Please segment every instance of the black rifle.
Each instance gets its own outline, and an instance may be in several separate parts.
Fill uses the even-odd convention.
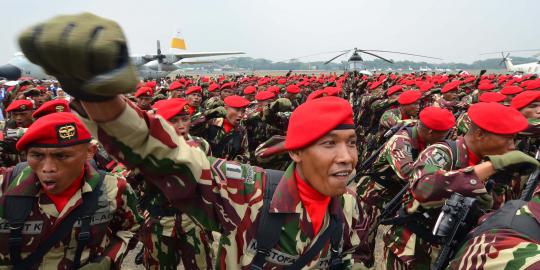
[[[388,202],[380,216],[378,220],[369,228],[368,235],[376,231],[376,230],[380,224],[387,225],[391,224],[389,222],[393,220],[393,218],[402,205],[402,200],[404,195],[407,191],[410,185],[409,183],[406,183],[404,187],[400,190],[392,200]]]
[[[539,182],[539,179],[540,169],[537,168],[533,173],[531,173],[529,177],[525,187],[522,193],[522,195],[520,199],[526,201],[530,201],[532,197],[533,193],[537,186]],[[535,155],[536,160],[540,160],[540,149],[538,149]]]
[[[449,261],[455,254],[457,244],[459,244],[470,228],[463,228],[471,225],[466,220],[476,200],[476,199],[464,196],[458,193],[453,193],[451,197],[446,202],[441,211],[433,230],[433,235],[439,239],[442,246],[434,264],[433,263],[430,270],[440,270],[445,269]],[[458,231],[462,233],[458,237]]]

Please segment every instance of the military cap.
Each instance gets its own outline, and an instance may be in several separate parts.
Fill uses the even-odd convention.
[[[290,150],[301,149],[315,142],[329,132],[336,129],[354,129],[353,116],[352,108],[348,101],[339,97],[330,96],[319,98],[305,102],[296,108],[290,116],[285,143],[285,149]]]
[[[539,88],[540,88],[540,80],[537,79],[533,81],[529,81],[529,82],[526,86],[526,90],[535,90]]]
[[[375,89],[381,85],[382,85],[383,81],[374,81],[376,82],[372,82],[369,88],[371,89],[369,90],[373,90]]]
[[[224,99],[224,102],[227,106],[235,108],[243,108],[249,105],[250,101],[240,96],[236,95],[231,95],[233,96],[229,96]]]
[[[213,84],[210,84],[208,90],[209,92],[213,92],[218,89],[219,89],[219,85],[215,83],[211,83]]]
[[[398,99],[398,103],[402,105],[406,105],[414,103],[420,99],[421,98],[421,94],[419,91],[413,90],[408,90],[399,95]]]
[[[255,86],[248,86],[243,89],[243,94],[246,95],[254,94],[256,91],[257,90]]]
[[[337,87],[326,87],[325,86],[324,91],[327,95],[328,96],[337,96],[341,93],[342,89]]]
[[[277,83],[281,85],[284,85],[287,81],[287,80],[283,78],[279,78],[281,79],[278,79]]]
[[[523,88],[522,88],[518,86],[507,86],[503,88],[502,88],[500,92],[501,94],[510,95],[518,94],[522,92],[523,92]]]
[[[478,85],[478,90],[483,91],[490,91],[494,89],[495,89],[495,85],[491,83],[482,83]]]
[[[276,93],[274,94],[278,94],[280,92],[280,88],[277,86],[269,86],[266,90],[266,91],[270,91]]]
[[[419,90],[422,92],[426,92],[432,89],[435,85],[432,83],[426,82],[424,82],[418,86]]]
[[[440,131],[446,131],[453,127],[455,123],[455,118],[453,114],[449,110],[437,107],[430,106],[425,108],[421,111],[419,115],[419,119],[423,125],[430,129]]]
[[[468,110],[468,116],[473,123],[482,129],[494,134],[507,135],[515,134],[527,128],[528,124],[527,120],[520,112],[513,108],[505,106],[499,103],[490,103],[480,102],[470,106]]]
[[[17,111],[21,111],[32,110],[33,108],[33,103],[29,100],[13,100],[10,105],[6,108],[6,112]]]
[[[273,92],[269,91],[261,91],[255,95],[255,99],[258,101],[264,101],[275,97],[275,94]]]
[[[38,118],[52,113],[61,112],[70,112],[69,104],[67,100],[63,99],[56,99],[54,100],[48,101],[42,104],[32,115],[32,117],[37,119]]]
[[[459,89],[458,88],[461,82],[459,81],[453,81],[444,85],[442,89],[441,90],[442,93],[446,93],[451,91],[455,91]]]
[[[59,112],[55,113],[52,113],[39,118],[29,127],[25,133],[19,140],[16,145],[16,150],[21,151],[33,146],[36,147],[65,147],[90,142],[91,138],[91,134],[84,125],[74,114],[67,112]]]
[[[189,86],[185,94],[187,95],[197,92],[202,93],[202,87],[198,86]]]
[[[150,81],[146,82],[145,86],[147,87],[154,88],[157,84],[157,82],[155,81]]]
[[[300,88],[296,85],[292,84],[293,85],[290,85],[286,87],[286,91],[291,94],[298,94],[300,92]]]
[[[498,92],[484,92],[486,93],[482,93],[478,98],[479,102],[501,102],[505,100],[506,98],[506,96],[505,95]]]
[[[515,108],[515,109],[519,110],[527,106],[532,102],[540,100],[540,91],[529,90],[520,93],[513,98],[511,102],[511,107]]]
[[[134,96],[136,97],[145,96],[149,97],[153,97],[153,92],[152,88],[148,87],[144,86],[146,87],[142,87],[137,90]]]
[[[177,98],[175,99],[164,100],[162,103],[158,105],[158,110],[157,108],[156,114],[161,115],[164,119],[169,120],[174,117],[178,115],[190,115],[190,110],[186,100]]]
[[[176,90],[182,88],[184,88],[184,85],[178,81],[176,81],[172,82],[169,86],[169,91]]]
[[[325,89],[318,89],[309,94],[307,98],[307,101],[313,100],[324,96],[326,93],[327,92],[323,90]]]
[[[223,83],[225,84],[221,85],[220,90],[227,89],[232,89],[234,85],[234,83],[233,82],[229,82],[227,83]]]
[[[395,85],[387,89],[386,95],[389,96],[390,96],[395,93],[403,90],[403,86],[401,85]]]

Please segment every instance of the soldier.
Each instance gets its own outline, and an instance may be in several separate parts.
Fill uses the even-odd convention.
[[[215,118],[208,121],[206,131],[205,138],[210,144],[212,153],[216,157],[231,160],[236,160],[240,162],[249,162],[250,154],[248,150],[248,143],[246,130],[240,123],[244,117],[245,109],[249,105],[249,101],[239,96],[227,96],[224,101],[226,113],[224,117]]]
[[[34,107],[31,101],[27,100],[15,100],[6,108],[6,112],[9,116],[6,126],[9,128],[27,128],[31,125],[33,121],[32,114],[34,110]]]
[[[508,106],[509,105],[512,99],[518,94],[522,92],[523,92],[524,89],[518,86],[507,86],[503,88],[502,88],[500,92],[502,94],[506,95],[506,99],[505,102]]]
[[[6,108],[6,112],[8,115],[8,119],[0,137],[0,166],[5,167],[13,166],[18,163],[25,160],[26,156],[15,149],[15,146],[20,137],[25,133],[27,128],[32,124],[33,120],[32,115],[34,106],[30,100],[15,100]]]
[[[169,90],[168,94],[169,98],[183,98],[185,92],[184,85],[178,81],[173,81],[169,86],[168,90]]]
[[[18,142],[16,147],[20,151],[26,150],[28,163],[21,163],[7,170],[0,179],[0,200],[2,227],[11,228],[0,232],[0,238],[4,244],[0,246],[1,266],[11,266],[15,269],[80,269],[115,269],[119,269],[123,258],[130,248],[130,241],[142,220],[136,209],[136,196],[125,180],[97,171],[87,163],[87,159],[92,156],[92,149],[89,145],[91,135],[78,118],[70,113],[54,113],[42,117],[35,122]]]
[[[36,110],[33,112],[32,116],[35,120],[43,116],[56,112],[70,112],[68,101],[67,101],[63,99],[53,99],[55,100],[48,101],[46,102]]]
[[[380,119],[380,130],[385,132],[389,129],[393,127],[404,120],[413,119],[418,115],[419,109],[419,102],[422,94],[418,91],[412,90],[407,91],[399,95],[398,102],[400,106],[397,108],[388,110],[384,112]]]
[[[130,167],[137,167],[144,175],[146,180],[157,186],[165,195],[171,204],[196,220],[207,229],[221,232],[216,269],[248,269],[252,267],[279,268],[290,265],[296,268],[328,268],[341,269],[350,265],[360,238],[355,229],[358,225],[359,211],[355,193],[346,186],[357,162],[357,154],[352,108],[346,100],[334,97],[325,97],[302,104],[291,114],[285,145],[294,161],[284,174],[260,168],[205,156],[203,152],[189,146],[161,116],[155,117],[139,110],[120,95],[136,83],[136,72],[128,62],[118,61],[119,57],[128,57],[125,51],[111,45],[118,44],[126,46],[121,29],[113,22],[87,13],[76,16],[62,16],[45,23],[41,36],[52,38],[48,43],[51,50],[33,51],[28,48],[39,48],[40,38],[31,38],[35,32],[32,28],[24,32],[20,39],[21,48],[31,61],[43,65],[41,54],[48,54],[52,60],[64,56],[52,48],[60,46],[69,51],[81,44],[88,44],[88,39],[97,38],[88,49],[89,55],[100,47],[105,50],[99,59],[93,58],[100,63],[115,63],[107,69],[92,71],[76,82],[82,83],[65,89],[82,103],[74,104],[90,130],[95,131],[110,153]],[[78,32],[96,28],[106,32],[83,40]],[[63,38],[53,38],[53,34],[71,24],[77,22]],[[51,73],[59,78],[70,69],[60,64]],[[88,80],[99,74],[106,75],[107,80],[90,85]],[[83,59],[69,58],[69,63],[78,63]]]
[[[151,108],[152,103],[154,94],[152,88],[144,86],[145,87],[141,87],[135,92],[134,96],[137,103],[137,106],[142,110],[150,110]]]
[[[427,146],[444,140],[449,131],[455,125],[455,119],[453,115],[450,111],[436,107],[426,107],[419,115],[419,122],[415,125],[404,128],[391,137],[379,153],[371,153],[378,156],[374,163],[367,168],[365,172],[361,172],[365,177],[361,178],[357,186],[357,193],[361,204],[362,216],[366,222],[365,229],[367,233],[363,235],[368,239],[363,239],[363,245],[366,250],[366,254],[373,252],[374,248],[376,232],[376,224],[382,211],[389,201],[394,198],[407,182],[412,175],[413,164],[418,156]],[[364,258],[366,267],[373,264],[373,258]],[[369,229],[370,235],[367,234]]]
[[[250,101],[251,102],[255,101],[255,97],[257,90],[258,89],[254,86],[253,86],[249,85],[251,86],[246,86],[243,90],[243,97]]]
[[[292,105],[292,110],[293,110],[298,107],[301,103],[301,99],[298,97],[300,92],[300,88],[296,85],[295,84],[291,84],[286,87],[286,93],[283,97],[289,99]]]
[[[497,172],[503,172],[519,166],[536,168],[539,164],[535,159],[519,151],[514,151],[514,136],[527,127],[527,120],[516,110],[497,103],[478,103],[470,106],[468,113],[472,123],[465,137],[460,137],[454,142],[439,143],[427,147],[419,156],[413,167],[409,190],[404,196],[403,207],[391,228],[384,236],[386,263],[387,269],[410,269],[429,268],[432,261],[437,255],[438,249],[438,244],[431,233],[431,228],[435,223],[436,216],[445,199],[449,198],[452,193],[456,192],[468,197],[477,198],[479,207],[483,209],[496,209],[500,203],[513,198],[520,194],[512,194],[516,189],[500,179],[493,186],[490,192],[486,186],[488,179]]]

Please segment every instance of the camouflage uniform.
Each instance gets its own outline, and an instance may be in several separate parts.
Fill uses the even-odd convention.
[[[216,118],[208,121],[205,138],[210,144],[212,153],[216,157],[222,158],[230,160],[235,160],[239,162],[248,162],[250,159],[250,153],[248,149],[248,143],[247,134],[245,128],[241,125],[234,127],[227,134],[223,127],[225,118]]]
[[[13,181],[8,187],[8,180],[11,174],[11,169],[0,178],[0,214],[1,220],[0,241],[5,244],[0,245],[0,268],[10,265],[10,254],[8,246],[9,230],[7,221],[4,217],[5,213],[5,200],[7,196],[34,196],[39,198],[27,220],[22,234],[23,238],[21,253],[23,259],[38,247],[41,242],[47,241],[47,237],[76,207],[82,203],[82,193],[91,192],[101,177],[94,168],[87,164],[85,168],[84,184],[68,202],[60,214],[51,200],[41,189],[37,176],[28,166],[16,176],[17,181]],[[91,240],[81,255],[81,266],[100,256],[106,256],[110,258],[113,266],[119,270],[124,257],[128,250],[134,247],[133,237],[143,219],[137,212],[137,197],[125,179],[107,175],[101,187],[102,193],[98,202],[99,207],[95,213],[90,224]],[[39,269],[69,269],[72,265],[77,243],[77,239],[80,223],[75,223],[72,233],[51,249],[43,258]]]
[[[254,238],[260,218],[260,212],[263,205],[263,192],[266,175],[265,169],[205,156],[202,151],[190,148],[183,139],[178,137],[174,129],[161,118],[145,115],[130,103],[118,118],[110,122],[97,124],[87,119],[82,119],[92,132],[98,136],[110,153],[129,166],[136,167],[144,174],[146,180],[160,189],[171,204],[194,219],[207,230],[217,231],[221,233],[215,269],[247,269],[255,255]],[[329,213],[342,218],[343,230],[342,249],[345,263],[352,263],[352,255],[359,243],[361,237],[355,228],[359,225],[359,211],[355,193],[350,190],[338,197],[332,198],[320,232],[315,235],[307,213],[300,200],[293,171],[295,167],[293,163],[287,170],[277,187],[270,206],[271,212],[298,214],[288,216],[278,244],[267,258],[265,269],[279,269],[297,259],[329,225]],[[327,265],[329,257],[329,240],[319,255],[304,268],[310,269]]]
[[[385,131],[386,131],[391,128],[398,124],[403,118],[403,116],[399,108],[396,108],[385,111],[381,117],[379,122],[380,126],[380,130]]]
[[[371,167],[359,181],[357,187],[357,192],[363,217],[366,222],[364,229],[367,231],[364,235],[367,239],[362,239],[362,247],[369,256],[366,260],[366,265],[371,265],[375,241],[376,232],[368,235],[367,232],[378,220],[381,213],[385,206],[391,199],[395,197],[405,184],[409,181],[412,171],[414,159],[425,146],[420,144],[416,127],[412,127],[411,138],[405,128],[391,137],[379,154],[376,160]]]
[[[491,229],[475,237],[470,239],[460,248],[455,257],[450,263],[447,269],[464,270],[474,270],[478,269],[489,270],[507,269],[518,270],[531,270],[540,269],[540,244],[526,235],[511,229]],[[517,210],[515,214],[529,217],[536,221],[540,220],[540,199],[537,188],[534,198]]]
[[[276,116],[268,116],[271,114],[270,109],[267,107],[262,110],[263,111],[258,110],[253,112],[248,115],[246,120],[243,122],[245,125],[247,133],[248,145],[248,149],[249,153],[254,153],[259,146],[274,135],[284,135],[284,128],[278,128],[272,125],[269,120],[270,119],[276,118]],[[255,155],[251,155],[250,164],[254,165],[259,164],[256,159]]]
[[[468,197],[475,197],[480,207],[484,209],[496,209],[505,201],[513,199],[520,194],[515,192],[515,188],[500,184],[494,184],[493,190],[490,194],[486,189],[484,182],[477,177],[472,166],[469,165],[469,157],[463,137],[459,137],[456,142],[457,153],[456,164],[453,164],[452,152],[449,146],[445,144],[435,144],[428,147],[421,153],[414,165],[409,191],[404,195],[404,206],[406,213],[414,216],[419,224],[427,228],[432,228],[444,202],[454,191]],[[386,261],[386,267],[391,270],[398,267],[406,269],[428,269],[438,252],[438,246],[418,236],[405,226],[401,225],[393,225],[384,237]],[[423,213],[428,214],[429,218],[421,218]]]

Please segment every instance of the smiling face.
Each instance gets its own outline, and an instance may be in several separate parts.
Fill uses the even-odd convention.
[[[309,146],[302,149],[288,152],[295,163],[299,174],[308,184],[320,193],[332,197],[340,196],[345,193],[348,181],[358,161],[358,152],[356,144],[356,135],[353,129],[345,130],[333,130],[317,141]]]
[[[58,148],[48,148],[32,147],[27,150],[27,158],[28,164],[36,174],[44,190],[49,193],[54,194],[59,194],[65,190],[82,174],[85,163],[88,157],[92,155],[92,149],[88,143],[71,146]]]

